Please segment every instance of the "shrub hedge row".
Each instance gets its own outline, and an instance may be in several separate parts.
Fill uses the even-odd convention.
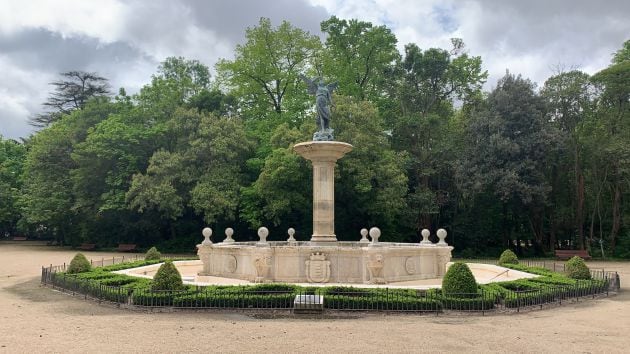
[[[153,280],[112,273],[112,271],[159,263],[155,260],[139,261],[97,268],[90,271],[73,274],[56,273],[57,285],[75,291],[104,300],[121,303],[129,302],[141,306],[159,306],[223,308],[292,308],[295,296],[299,294],[316,294],[325,296],[324,307],[330,309],[347,310],[351,309],[364,310],[440,311],[445,310],[474,311],[489,310],[502,303],[508,308],[530,306],[564,299],[568,297],[591,295],[605,291],[606,282],[601,280],[585,280],[573,279],[559,273],[555,273],[543,268],[529,267],[516,264],[505,264],[510,268],[540,275],[536,278],[494,283],[478,286],[476,294],[445,294],[439,289],[424,291],[412,289],[362,288],[343,286],[319,287],[302,287],[292,284],[268,283],[249,286],[216,286],[200,287],[188,285],[177,291],[152,291]]]

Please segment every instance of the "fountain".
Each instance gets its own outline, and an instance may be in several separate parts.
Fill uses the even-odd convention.
[[[427,229],[422,231],[423,240],[418,243],[402,243],[378,242],[382,232],[376,227],[361,230],[362,239],[356,242],[339,242],[334,232],[334,169],[337,161],[352,151],[353,146],[344,142],[334,141],[334,131],[329,127],[331,95],[337,84],[326,84],[320,79],[311,80],[303,76],[311,94],[315,94],[319,129],[313,136],[313,141],[299,143],[292,147],[294,151],[312,163],[313,177],[313,232],[310,241],[296,241],[294,237],[295,229],[289,229],[287,241],[267,242],[269,231],[264,226],[258,229],[259,242],[234,242],[231,228],[226,230],[226,241],[214,244],[210,239],[213,231],[209,228],[203,229],[204,241],[197,246],[199,257],[203,264],[203,270],[197,274],[200,281],[209,276],[246,280],[253,282],[386,284],[396,282],[438,278],[445,274],[446,264],[450,261],[452,248],[445,243],[446,231],[442,229],[437,231],[438,243],[434,244],[427,238],[431,235]],[[366,239],[369,233],[371,240]]]

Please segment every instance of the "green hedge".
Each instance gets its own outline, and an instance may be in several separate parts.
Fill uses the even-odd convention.
[[[285,293],[267,294],[258,294],[250,292],[237,292],[203,291],[201,292],[184,295],[178,295],[173,298],[172,306],[177,307],[231,308],[292,308],[295,294],[290,292]]]
[[[569,278],[576,279],[591,280],[591,275],[589,269],[586,265],[583,259],[578,256],[574,256],[566,262],[565,270]]]
[[[498,263],[498,265],[503,266],[507,265],[508,264],[517,264],[519,263],[518,258],[514,252],[509,249],[506,249],[500,256]]]
[[[502,303],[509,308],[532,306],[579,296],[586,296],[607,291],[608,282],[601,280],[576,280],[543,268],[529,267],[521,265],[506,265],[510,268],[541,275],[537,278],[525,279],[476,286],[476,292],[465,294],[443,294],[442,289],[433,289],[425,291],[410,289],[364,288],[344,286],[314,287],[301,287],[293,284],[267,283],[248,286],[217,286],[201,287],[185,286],[179,291],[150,291],[154,282],[149,279],[111,273],[112,270],[155,264],[158,261],[138,261],[94,269],[88,272],[74,274],[56,273],[54,277],[56,285],[71,290],[108,301],[126,303],[131,296],[131,302],[136,305],[145,306],[203,307],[212,308],[292,308],[295,296],[299,294],[315,294],[324,295],[324,307],[328,309],[347,310],[425,311],[457,310],[462,311],[476,311],[489,310]]]
[[[446,295],[463,297],[467,297],[471,294],[475,294],[477,291],[477,286],[476,281],[469,267],[464,262],[454,262],[448,269],[442,280],[442,293]]]
[[[72,274],[85,272],[89,272],[91,269],[91,265],[90,263],[85,256],[81,253],[77,253],[73,258],[70,263],[68,268],[67,273]]]

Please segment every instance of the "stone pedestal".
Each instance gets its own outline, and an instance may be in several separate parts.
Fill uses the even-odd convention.
[[[297,144],[293,147],[294,151],[306,159],[311,160],[313,167],[313,234],[310,242],[333,242],[337,241],[334,229],[334,169],[336,161],[352,150],[353,146],[347,143],[332,141],[312,141]]]

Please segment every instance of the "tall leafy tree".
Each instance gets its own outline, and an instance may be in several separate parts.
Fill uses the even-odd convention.
[[[20,195],[20,190],[22,183],[22,171],[26,153],[26,149],[24,145],[11,139],[4,139],[0,134],[0,236],[8,236],[17,231],[17,224],[21,216],[21,211],[18,202]]]
[[[348,20],[333,17],[321,23],[321,30],[327,35],[322,63],[322,70],[324,74],[332,79],[339,81],[339,93],[345,95],[376,101],[384,94],[384,89],[387,72],[392,70],[396,61],[400,56],[396,47],[397,39],[390,29],[385,26],[375,26],[370,23],[354,19]]]
[[[243,183],[241,169],[250,145],[247,140],[242,124],[238,119],[219,117],[207,114],[203,115],[190,110],[178,109],[167,126],[170,133],[178,135],[179,141],[172,151],[160,149],[153,154],[145,173],[138,173],[133,176],[132,182],[126,197],[130,207],[141,212],[151,209],[158,211],[164,218],[174,220],[182,216],[187,208],[192,209],[203,217],[204,221],[210,224],[222,220],[234,220],[239,202],[239,187]]]
[[[293,26],[287,21],[282,22],[278,27],[273,27],[270,20],[266,18],[261,18],[258,26],[246,29],[246,44],[236,46],[235,60],[222,59],[215,65],[220,83],[228,88],[229,92],[239,99],[243,114],[246,119],[276,118],[288,122],[294,121],[297,114],[304,111],[308,97],[301,85],[298,74],[309,71],[312,66],[312,60],[322,47],[319,38]]]
[[[598,145],[594,147],[599,153],[595,162],[605,162],[608,173],[606,177],[607,185],[610,190],[611,206],[611,223],[609,237],[610,249],[615,252],[618,236],[623,226],[623,200],[629,194],[630,176],[630,148],[627,143],[630,139],[630,60],[624,59],[619,53],[614,57],[612,65],[594,75],[592,79],[601,92],[597,105],[596,118],[597,122],[596,126],[598,134],[603,137]]]
[[[41,131],[30,139],[24,167],[22,193],[20,198],[23,214],[23,227],[43,229],[49,234],[53,235],[59,243],[69,242],[74,243],[78,242],[79,231],[76,227],[79,223],[75,207],[75,200],[74,185],[71,174],[78,166],[72,158],[72,154],[80,143],[84,142],[90,129],[104,120],[117,108],[105,98],[91,101],[81,110],[75,110],[55,124]]]
[[[556,138],[551,128],[546,123],[544,115],[544,102],[534,91],[534,86],[529,80],[507,73],[498,83],[496,88],[490,93],[484,107],[472,115],[467,127],[467,143],[469,147],[461,158],[458,171],[460,186],[469,193],[479,193],[491,190],[503,206],[503,223],[504,247],[508,246],[515,230],[517,238],[516,246],[520,248],[519,235],[528,234],[525,230],[529,230],[537,244],[541,245],[543,237],[541,224],[543,208],[546,202],[550,187],[545,175],[546,156]]]
[[[418,233],[424,228],[431,228],[434,217],[447,205],[454,205],[456,193],[449,193],[453,158],[457,132],[451,124],[454,114],[453,101],[458,100],[467,104],[480,95],[481,86],[485,81],[488,73],[482,70],[480,57],[472,57],[463,52],[463,42],[453,39],[454,48],[451,52],[437,48],[431,48],[423,51],[416,44],[408,44],[405,48],[405,56],[396,69],[396,75],[400,77],[390,93],[398,102],[386,115],[392,129],[392,140],[396,149],[406,151],[410,157],[408,173],[410,183],[409,204],[416,213],[416,229]]]
[[[83,109],[89,100],[94,97],[101,97],[109,95],[109,85],[107,79],[93,72],[75,71],[68,71],[60,74],[61,78],[50,83],[54,89],[48,98],[43,104],[47,112],[36,115],[30,119],[30,123],[37,127],[45,127],[54,122],[59,120],[63,114],[68,114],[74,110],[78,110]]]
[[[572,232],[576,232],[579,245],[583,249],[585,244],[584,223],[585,193],[584,169],[581,149],[583,145],[580,141],[583,131],[583,123],[592,114],[595,92],[590,82],[590,76],[580,71],[575,70],[552,76],[546,81],[541,91],[541,95],[547,104],[547,119],[555,124],[568,144],[567,149],[570,155],[568,168],[563,168],[563,162],[558,168],[554,169],[554,174],[558,174],[567,169],[573,172],[572,180],[573,188],[573,228]],[[561,184],[555,182],[556,176],[552,176],[554,189],[562,188]],[[557,199],[559,210],[564,202]],[[557,216],[553,218],[554,223],[558,221]],[[555,237],[555,223],[552,228]],[[560,192],[556,190],[554,195]]]

